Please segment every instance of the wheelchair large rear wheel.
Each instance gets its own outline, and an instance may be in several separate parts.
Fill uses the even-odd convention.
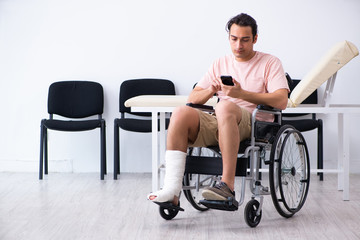
[[[304,204],[307,196],[310,180],[310,169],[308,149],[304,138],[300,132],[290,125],[284,125],[278,132],[272,145],[270,156],[269,177],[271,194],[274,205],[279,214],[284,217],[289,218],[299,211]]]
[[[205,211],[209,209],[209,208],[201,204],[199,201],[203,199],[202,195],[201,194],[203,188],[207,187],[211,187],[215,185],[216,181],[212,175],[194,174],[186,173],[184,176],[183,186],[184,190],[183,191],[186,198],[192,206],[196,209],[200,211]]]

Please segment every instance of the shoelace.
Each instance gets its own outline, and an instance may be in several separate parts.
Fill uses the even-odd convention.
[[[217,184],[213,187],[218,189],[220,190],[223,188],[221,187],[226,187],[230,192],[231,194],[235,195],[235,191],[231,191],[225,182],[221,182]]]
[[[227,185],[223,182],[221,182],[217,184],[214,186],[214,188],[221,189],[223,185]]]

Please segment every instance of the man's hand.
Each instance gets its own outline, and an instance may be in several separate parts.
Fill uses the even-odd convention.
[[[204,89],[200,87],[196,86],[195,87],[190,94],[188,98],[188,102],[190,103],[197,104],[205,104],[210,98],[214,96],[214,94],[220,90],[221,90],[221,83],[219,79],[213,79],[211,82],[209,87]]]
[[[235,98],[241,98],[241,95],[243,90],[240,85],[241,84],[233,79],[234,86],[225,85],[221,83],[221,89],[224,93],[227,96]]]
[[[220,77],[217,78],[212,80],[209,89],[212,93],[213,96],[217,91],[220,91],[222,87],[222,83],[221,82]]]

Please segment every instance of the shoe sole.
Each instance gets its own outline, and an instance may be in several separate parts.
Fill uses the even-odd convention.
[[[227,200],[227,198],[221,195],[209,190],[205,189],[204,191],[203,189],[202,195],[204,198],[204,199],[208,200],[212,200],[223,201]]]

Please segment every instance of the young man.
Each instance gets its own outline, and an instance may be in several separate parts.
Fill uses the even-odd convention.
[[[214,187],[203,190],[202,195],[206,200],[225,200],[229,197],[235,197],[234,186],[237,155],[240,141],[250,137],[251,131],[251,113],[259,103],[281,109],[285,109],[287,104],[288,85],[283,68],[279,59],[271,55],[256,51],[252,48],[258,39],[256,22],[251,16],[242,13],[229,20],[227,27],[232,54],[216,60],[205,75],[189,95],[188,102],[202,105],[216,93],[220,100],[215,109],[215,116],[187,106],[178,107],[172,114],[167,137],[167,150],[165,156],[166,170],[163,189],[148,195],[148,199],[155,202],[171,202],[178,206],[178,199],[182,186],[182,182],[185,166],[186,151],[188,146],[207,146],[219,144],[222,153],[223,169],[222,182]],[[228,75],[232,76],[234,86],[223,85],[219,76]],[[267,121],[273,121],[268,115],[260,115],[259,119]]]

